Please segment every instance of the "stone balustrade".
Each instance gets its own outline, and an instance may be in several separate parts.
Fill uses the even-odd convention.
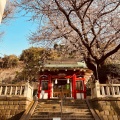
[[[0,84],[0,120],[1,120],[5,119],[4,120],[8,119],[15,120],[19,120],[22,115],[26,110],[30,104],[33,99],[33,87],[30,86],[29,83],[24,83],[26,84]]]
[[[105,96],[120,97],[120,84],[100,84],[100,95],[102,96],[106,95]]]
[[[95,83],[91,85],[91,97],[93,98],[108,97],[120,97],[120,84],[100,84],[97,80]]]
[[[27,83],[23,84],[0,84],[0,96],[17,96],[26,97],[32,99],[33,97],[33,88],[28,84],[30,83]]]

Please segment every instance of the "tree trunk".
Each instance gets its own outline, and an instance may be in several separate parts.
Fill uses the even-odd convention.
[[[105,83],[106,81],[106,77],[102,78],[101,78],[99,73],[100,71],[100,66],[102,66],[96,63],[92,60],[89,58],[85,58],[85,61],[88,68],[93,71],[93,74],[95,78],[95,80],[97,80],[101,83]]]

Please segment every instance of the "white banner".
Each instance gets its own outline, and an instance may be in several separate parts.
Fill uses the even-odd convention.
[[[53,120],[61,120],[61,118],[53,118]]]
[[[0,0],[0,22],[1,24],[3,13],[4,13],[4,9],[6,4],[6,0]]]

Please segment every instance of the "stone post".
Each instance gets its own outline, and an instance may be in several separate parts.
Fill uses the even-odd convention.
[[[92,81],[90,85],[91,91],[91,98],[94,98],[95,94],[94,91],[95,85]]]
[[[95,88],[96,96],[94,97],[98,97],[96,98],[100,97],[100,85],[98,80],[96,80],[95,83]]]
[[[26,83],[25,86],[24,93],[24,97],[27,97],[28,88],[28,84],[30,83]]]
[[[29,84],[29,82],[28,82],[25,84],[24,97],[29,97],[27,98],[33,99],[33,89]]]
[[[91,98],[95,98],[100,97],[100,85],[98,80],[96,80],[95,83],[91,83]]]

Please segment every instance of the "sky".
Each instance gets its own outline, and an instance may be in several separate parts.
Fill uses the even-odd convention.
[[[27,39],[31,31],[35,31],[35,30],[37,26],[33,21],[28,21],[29,18],[27,17],[17,17],[19,18],[15,18],[9,21],[10,22],[5,24],[0,24],[0,31],[4,31],[5,32],[3,36],[2,37],[1,39],[0,37],[0,57],[3,57],[5,55],[9,55],[14,54],[18,56],[22,53],[22,51],[32,46],[31,43],[30,45],[28,40],[29,39]]]

